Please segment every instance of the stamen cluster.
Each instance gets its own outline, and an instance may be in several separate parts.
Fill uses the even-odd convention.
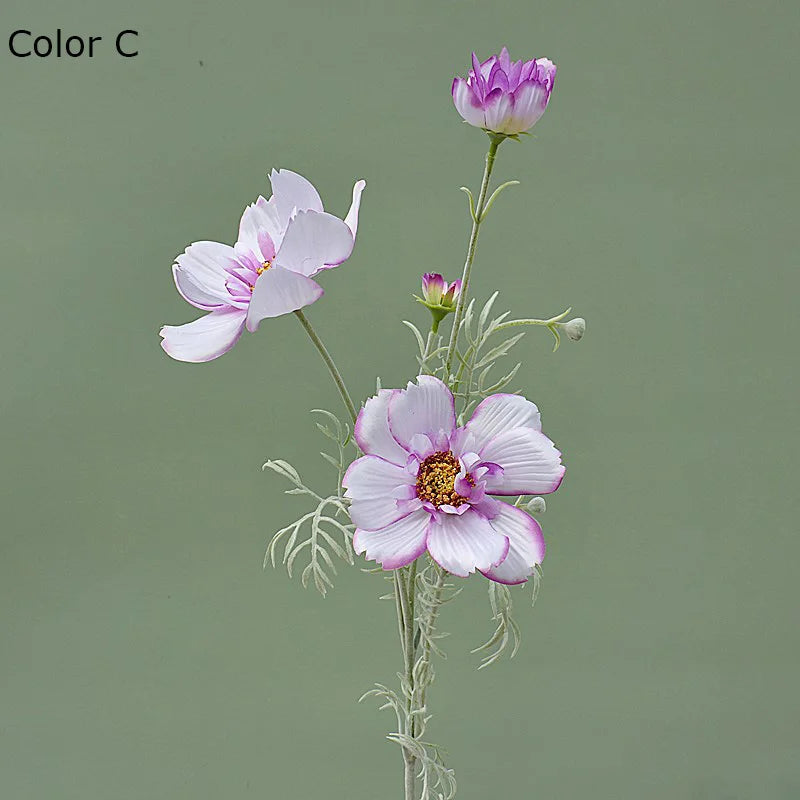
[[[454,486],[456,478],[461,470],[461,466],[457,458],[450,452],[440,451],[429,456],[420,464],[416,484],[417,495],[419,499],[428,501],[437,506],[448,504],[457,507],[467,502],[467,499],[456,492]]]

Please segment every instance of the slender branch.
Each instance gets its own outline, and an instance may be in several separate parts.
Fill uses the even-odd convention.
[[[484,172],[477,202],[472,216],[473,222],[462,277],[461,291],[454,318],[445,365],[445,379],[449,380],[450,372],[468,296],[468,292],[472,266],[474,259],[480,227],[484,214],[484,209],[491,175],[497,150],[503,138],[492,134],[489,149],[486,156]]]
[[[395,571],[395,588],[399,591],[403,636],[402,648],[404,659],[404,677],[406,684],[406,726],[404,732],[406,736],[413,737],[415,711],[414,670],[415,656],[414,607],[415,603],[417,562],[415,560],[408,569],[405,580],[397,573],[406,572],[404,567]],[[416,800],[416,779],[415,775],[416,757],[405,748],[403,752],[404,764],[404,778],[405,800]]]
[[[338,390],[342,400],[353,422],[355,422],[357,417],[357,410],[347,389],[343,379],[336,365],[324,344],[302,311],[297,309],[294,313],[306,331],[309,337],[316,347],[328,369]]]

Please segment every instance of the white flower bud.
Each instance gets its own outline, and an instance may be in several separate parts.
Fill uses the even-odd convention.
[[[559,325],[570,340],[577,341],[581,340],[584,335],[586,327],[585,319],[581,318],[575,318],[565,323]]]
[[[546,503],[543,497],[534,497],[527,503],[525,507],[527,511],[533,514],[543,514],[546,510]]]

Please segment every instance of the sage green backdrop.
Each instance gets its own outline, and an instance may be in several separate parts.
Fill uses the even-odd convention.
[[[542,594],[532,610],[524,590],[515,595],[525,642],[517,657],[477,674],[470,650],[491,632],[484,580],[475,578],[442,619],[453,634],[434,689],[430,738],[445,745],[465,798],[794,798],[800,796],[797,594],[796,354],[798,5],[787,2],[506,2],[304,3],[119,2],[45,3],[5,0],[2,15],[2,293],[2,530],[0,572],[0,797],[91,800],[400,797],[400,752],[383,738],[394,718],[355,700],[375,680],[391,682],[399,663],[391,604],[377,601],[385,586],[376,576],[345,568],[327,600],[260,564],[268,537],[305,507],[259,466],[268,457],[287,457],[316,485],[327,479],[309,409],[339,402],[314,350],[293,317],[267,322],[214,364],[173,363],[159,350],[157,329],[195,316],[171,285],[171,259],[194,239],[233,240],[242,206],[267,189],[266,173],[274,164],[311,176],[331,210],[344,215],[354,179],[367,178],[356,253],[345,266],[322,277],[327,296],[309,311],[360,400],[370,393],[376,373],[396,387],[414,375],[411,339],[399,319],[426,320],[411,296],[426,269],[458,275],[469,229],[462,184],[478,184],[486,137],[460,122],[448,96],[453,75],[466,69],[471,48],[486,56],[506,42],[514,56],[548,55],[560,66],[553,100],[533,138],[501,147],[495,180],[521,180],[497,202],[480,241],[473,289],[522,315],[551,315],[570,305],[589,321],[586,338],[552,353],[548,333],[533,329],[518,350],[526,362],[518,387],[541,406],[546,429],[566,455],[567,478],[542,520],[549,545]],[[92,60],[11,58],[4,42],[17,27],[53,34],[57,27],[87,36],[139,29],[140,56],[125,60],[104,49]]]

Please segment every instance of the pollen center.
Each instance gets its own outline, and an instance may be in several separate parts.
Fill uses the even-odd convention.
[[[272,261],[265,260],[256,270],[257,276],[261,276],[261,275],[272,267]],[[255,287],[254,284],[248,284],[251,293],[253,292]]]
[[[417,497],[423,501],[427,500],[437,507],[444,504],[448,504],[457,507],[467,502],[467,499],[456,492],[454,486],[455,480],[461,470],[461,465],[452,453],[442,451],[430,455],[420,464],[416,484]],[[467,474],[466,479],[472,484],[471,478]]]

